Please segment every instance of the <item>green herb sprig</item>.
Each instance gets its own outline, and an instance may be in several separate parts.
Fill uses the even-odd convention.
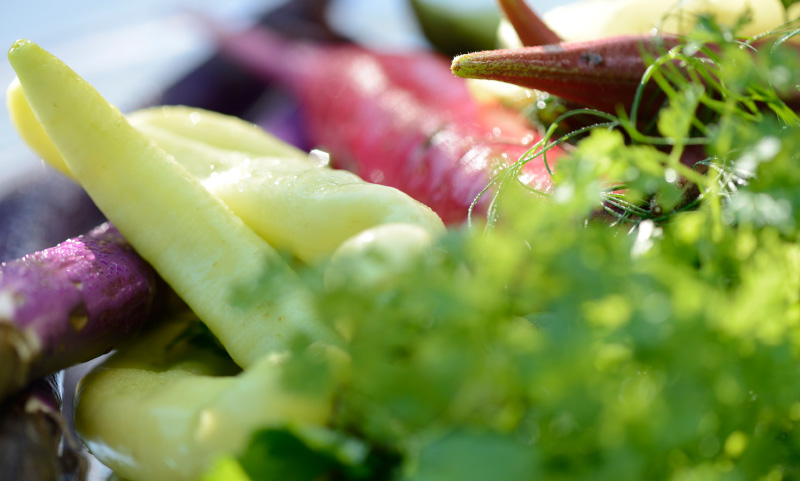
[[[797,22],[791,22],[752,39],[738,39],[733,28],[718,24],[710,16],[701,16],[694,31],[685,38],[685,42],[649,60],[650,66],[642,79],[630,113],[621,111],[616,115],[586,109],[570,111],[559,116],[549,127],[543,139],[516,164],[499,175],[482,195],[494,195],[488,218],[490,226],[498,219],[500,199],[511,184],[519,184],[519,174],[526,162],[544,162],[556,183],[554,193],[533,192],[548,197],[573,189],[570,183],[576,181],[569,165],[584,159],[592,164],[592,177],[615,180],[605,186],[599,208],[619,221],[636,223],[649,219],[662,223],[674,214],[695,208],[702,199],[714,204],[718,199],[708,199],[709,194],[726,199],[731,193],[732,159],[740,149],[733,141],[741,124],[748,126],[765,124],[765,129],[772,130],[775,122],[783,129],[800,125],[800,118],[780,97],[798,89],[796,49],[785,44],[798,33]],[[668,99],[656,119],[642,123],[638,114],[646,86],[656,82]],[[560,163],[559,175],[555,175],[547,159],[547,151],[554,146],[566,143],[579,144],[571,159]],[[589,125],[556,137],[559,131],[574,118]],[[615,130],[622,135],[623,144],[603,131]],[[592,137],[583,145],[577,140]]]
[[[668,104],[649,132],[634,117],[585,111],[566,113],[558,122],[574,115],[595,116],[598,124],[555,138],[556,125],[523,162],[544,161],[548,146],[575,141],[574,152],[553,171],[555,187],[551,193],[533,192],[517,183],[517,165],[497,177],[487,230],[474,225],[450,232],[436,246],[391,280],[370,288],[355,282],[324,290],[318,269],[307,270],[319,314],[348,337],[348,379],[339,386],[333,432],[357,441],[371,455],[317,475],[318,479],[489,480],[800,480],[800,246],[797,239],[800,214],[800,135],[797,116],[774,92],[799,82],[800,64],[780,46],[752,53],[749,43],[731,40],[725,30],[708,20],[696,38],[656,59],[648,78],[670,85]],[[331,460],[331,446],[316,449],[306,441],[301,449],[304,459],[318,457],[320,467]],[[311,360],[306,365],[311,378],[323,371]],[[680,162],[690,152],[699,160],[691,166]],[[303,371],[301,355],[291,372]],[[365,460],[381,459],[381,471]],[[703,52],[706,58],[697,61],[691,52]],[[246,475],[259,480],[258,468]]]

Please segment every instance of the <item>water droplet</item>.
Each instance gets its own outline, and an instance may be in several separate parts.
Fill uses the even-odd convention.
[[[309,152],[308,158],[312,165],[319,168],[328,166],[330,163],[330,154],[326,152],[321,150],[314,149]]]
[[[370,182],[375,183],[379,183],[384,180],[385,175],[384,174],[381,170],[376,170],[372,172],[371,172],[369,176],[369,178]]]

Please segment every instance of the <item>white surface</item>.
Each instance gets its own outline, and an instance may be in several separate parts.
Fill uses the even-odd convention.
[[[134,2],[91,0],[75,0],[68,2],[52,0],[31,0],[4,3],[0,17],[0,49],[4,52],[18,38],[29,38],[62,59],[95,86],[108,99],[124,110],[138,106],[187,73],[210,53],[211,46],[192,20],[190,11],[198,11],[232,22],[245,22],[253,16],[283,2],[279,0],[194,0],[138,0]],[[5,108],[5,88],[15,76],[3,55],[0,59],[0,87],[3,93],[3,107],[0,116],[0,195],[18,179],[41,165],[39,159],[25,147],[11,127]]]
[[[419,38],[421,34],[412,17],[412,11],[408,1],[402,0],[337,0],[333,5],[328,18],[334,26],[349,37],[373,48],[388,50],[398,50],[412,46],[425,45]],[[426,0],[431,3],[459,10],[480,11],[497,7],[497,0]],[[526,0],[540,15],[558,6],[571,4],[577,0]]]
[[[124,111],[139,106],[188,72],[210,53],[211,47],[191,19],[190,11],[199,11],[227,21],[245,23],[255,15],[281,4],[286,0],[139,0],[132,2],[105,0],[74,0],[68,2],[53,0],[6,1],[0,15],[0,50],[4,51],[18,38],[29,38],[62,59],[95,86],[107,98]],[[405,0],[337,0],[330,16],[346,33],[356,38],[370,37],[375,45],[392,48],[402,48],[421,44],[418,29],[410,16],[410,10]],[[4,57],[0,58],[0,87],[4,103],[0,117],[0,195],[12,188],[15,181],[41,167],[41,162],[21,141],[13,130],[5,110],[5,88],[15,76]],[[565,0],[530,0],[531,4],[541,13],[555,6],[572,2]],[[469,0],[470,7],[492,4],[497,0]],[[463,0],[439,0],[463,7]]]

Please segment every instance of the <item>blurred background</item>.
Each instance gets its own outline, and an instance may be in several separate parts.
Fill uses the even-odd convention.
[[[173,0],[140,0],[136,2],[111,2],[99,0],[77,0],[70,2],[42,0],[31,2],[8,2],[0,19],[0,44],[7,48],[18,38],[31,39],[63,60],[93,84],[111,101],[123,110],[134,108],[188,72],[210,55],[213,47],[198,31],[190,18],[187,1]],[[21,142],[12,128],[4,107],[0,120],[0,189],[29,171],[40,167],[40,163]],[[275,0],[232,0],[226,1],[194,0],[190,7],[230,22],[244,22],[258,13],[282,2]],[[0,80],[5,100],[5,88],[15,76],[4,55],[0,64]]]
[[[63,60],[96,87],[108,99],[124,111],[157,101],[159,93],[189,73],[213,54],[214,47],[200,30],[193,14],[200,12],[236,27],[244,27],[269,11],[288,2],[284,0],[192,0],[139,0],[135,2],[113,2],[98,0],[76,0],[69,2],[37,0],[28,2],[8,2],[0,19],[0,45],[7,49],[17,38],[31,39]],[[339,33],[377,48],[400,49],[425,46],[408,0],[331,0],[327,19]],[[36,174],[37,169],[44,169],[40,160],[25,147],[14,133],[4,107],[0,119],[0,195],[13,188],[18,179]],[[494,0],[427,0],[431,3],[452,4],[463,10],[483,11],[496,9]],[[15,76],[4,56],[0,62],[0,86],[5,106],[5,88]],[[534,0],[528,2],[541,13],[569,1]]]

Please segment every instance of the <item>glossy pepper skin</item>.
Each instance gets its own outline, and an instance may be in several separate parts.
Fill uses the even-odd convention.
[[[385,223],[409,223],[423,226],[435,236],[444,232],[444,224],[432,210],[396,189],[363,181],[350,171],[331,169],[322,152],[309,154],[279,140],[255,125],[237,118],[202,109],[179,106],[162,106],[135,111],[125,116],[128,121],[173,157],[250,227],[277,249],[290,252],[303,262],[312,263],[329,257],[342,242],[364,230]],[[51,166],[70,177],[71,172],[35,117],[17,80],[7,92],[14,125],[29,145]]]
[[[294,94],[302,107],[309,137],[316,146],[330,152],[335,165],[352,170],[366,180],[396,187],[432,208],[448,225],[466,220],[471,204],[498,172],[524,155],[541,138],[518,114],[495,105],[478,104],[471,96],[464,81],[451,75],[448,61],[432,53],[398,54],[379,54],[354,45],[325,46],[287,41],[257,27],[241,33],[231,34],[217,31],[222,54],[266,81],[277,81]],[[547,193],[552,187],[551,177],[541,159],[526,164],[522,179],[531,187]],[[554,163],[563,152],[559,147],[548,151],[548,160]],[[478,211],[486,207],[487,199],[478,203]]]

